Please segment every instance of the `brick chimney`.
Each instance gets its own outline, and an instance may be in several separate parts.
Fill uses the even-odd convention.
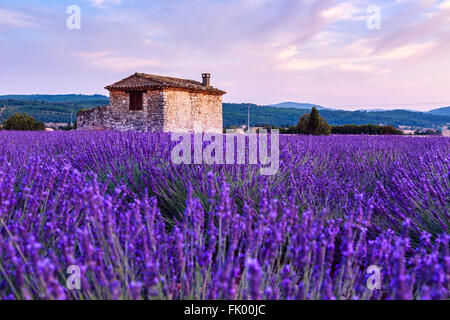
[[[202,75],[203,81],[202,85],[206,87],[210,87],[210,74],[208,73],[203,73]]]

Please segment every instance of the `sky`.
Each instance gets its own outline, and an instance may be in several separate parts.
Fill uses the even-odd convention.
[[[450,105],[450,0],[367,0],[344,1],[321,0],[56,0],[0,0],[0,94],[108,94],[104,87],[137,72],[142,72],[197,80],[201,82],[201,73],[210,72],[212,85],[228,92],[224,97],[225,102],[248,102],[265,105],[286,101],[305,102],[349,110],[366,108],[427,110]],[[67,11],[71,5],[80,8],[80,28],[68,28],[74,25],[73,11]]]

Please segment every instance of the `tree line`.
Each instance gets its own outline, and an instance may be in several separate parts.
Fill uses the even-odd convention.
[[[369,124],[365,125],[350,125],[334,126],[330,129],[332,134],[355,135],[361,134],[374,135],[402,135],[403,133],[402,131],[392,126],[386,126],[378,125]]]
[[[334,134],[349,135],[358,135],[362,134],[373,135],[403,135],[402,131],[392,126],[386,126],[369,124],[365,125],[354,125],[330,126],[325,119],[322,118],[317,109],[314,106],[309,114],[305,114],[299,118],[296,126],[285,128],[279,128],[272,126],[264,126],[265,129],[278,129],[283,134],[327,135]],[[45,130],[45,126],[43,122],[37,121],[31,116],[24,113],[21,114],[17,113],[10,116],[7,120],[2,123],[3,130],[36,131]],[[426,131],[416,130],[415,135],[442,135],[442,130],[428,130]],[[74,129],[73,127],[68,125],[67,127],[58,127],[62,130],[70,130]]]
[[[309,114],[305,114],[299,118],[297,125],[286,128],[277,128],[273,126],[263,126],[267,129],[278,129],[283,134],[295,134],[318,135],[328,135],[332,134],[353,135],[365,134],[370,135],[401,135],[404,133],[393,126],[386,126],[369,124],[365,125],[352,125],[330,126],[325,119],[322,118],[317,109],[314,106]]]

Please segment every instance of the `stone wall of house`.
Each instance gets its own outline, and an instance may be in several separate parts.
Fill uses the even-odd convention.
[[[212,95],[203,93],[174,90],[164,90],[164,132],[171,132],[176,130],[189,131],[193,131],[195,122],[201,123],[202,131],[210,131],[222,133],[223,128],[222,103],[222,97],[218,95]]]
[[[222,116],[222,97],[218,95],[213,95],[202,93],[190,92],[173,89],[167,89],[163,90],[154,90],[145,92],[143,98],[143,110],[129,110],[129,94],[125,92],[110,92],[110,105],[79,112],[77,116],[77,128],[80,130],[117,130],[121,131],[166,132],[172,132],[177,130],[186,131],[194,131],[194,122],[202,122],[202,131],[207,131],[222,132],[223,121]]]
[[[77,116],[77,128],[80,130],[106,130],[154,132],[159,132],[163,130],[163,95],[161,91],[147,91],[143,97],[143,110],[129,110],[129,94],[124,92],[110,92],[110,105],[79,112]]]

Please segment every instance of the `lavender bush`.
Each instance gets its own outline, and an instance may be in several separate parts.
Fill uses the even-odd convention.
[[[222,165],[173,165],[170,160],[172,144],[169,135],[107,132],[36,133],[0,132],[0,298],[5,299],[448,299],[450,286],[449,227],[450,189],[449,158],[450,142],[448,138],[370,137],[326,137],[282,136],[280,140],[280,171],[274,176],[258,176],[258,166]],[[67,268],[76,265],[81,269],[80,290],[67,289]],[[369,265],[381,268],[381,289],[368,289]]]

